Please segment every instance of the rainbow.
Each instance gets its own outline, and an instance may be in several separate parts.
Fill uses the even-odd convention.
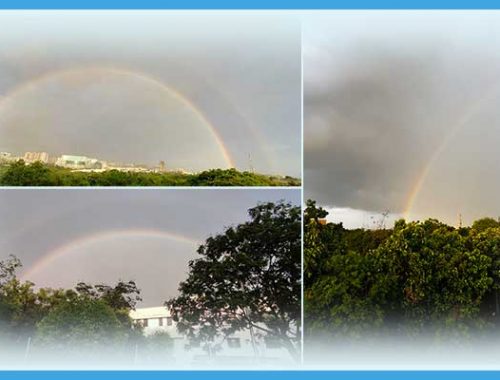
[[[212,90],[217,92],[221,97],[230,107],[241,120],[243,123],[239,124],[245,128],[246,132],[251,134],[263,150],[263,157],[268,167],[272,169],[273,163],[270,156],[271,149],[261,129],[255,127],[250,119],[245,116],[244,110],[234,101],[232,96],[220,86],[218,86],[216,82],[208,76],[209,77],[203,77],[203,81],[210,86]],[[189,65],[189,63],[182,63],[186,66],[188,66],[191,72],[196,72],[195,68]]]
[[[85,235],[69,242],[56,247],[43,255],[30,266],[21,276],[21,281],[28,281],[36,274],[48,266],[53,262],[59,258],[66,255],[70,252],[91,243],[107,239],[113,239],[133,236],[138,237],[156,238],[172,240],[190,245],[195,249],[200,242],[192,238],[179,234],[157,229],[119,229],[115,230],[110,230],[102,232]]]
[[[225,145],[222,138],[217,130],[214,126],[200,110],[188,99],[176,90],[168,86],[160,80],[152,76],[136,71],[110,66],[89,66],[87,67],[81,67],[51,71],[45,73],[28,81],[21,83],[10,90],[0,98],[0,112],[11,102],[13,102],[17,96],[21,95],[25,92],[32,90],[51,80],[59,78],[64,79],[70,76],[79,76],[91,74],[105,75],[107,74],[131,77],[143,81],[144,83],[154,87],[172,96],[196,115],[197,118],[206,126],[216,142],[219,149],[228,167],[236,167],[234,161],[228,149]]]
[[[412,186],[406,201],[403,214],[405,219],[410,219],[414,205],[419,195],[432,168],[453,139],[461,129],[468,125],[471,120],[483,107],[490,100],[497,94],[498,86],[494,86],[475,102],[462,114],[438,147],[437,148],[423,167]]]

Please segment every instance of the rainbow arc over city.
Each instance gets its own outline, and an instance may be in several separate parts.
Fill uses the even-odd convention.
[[[235,162],[216,127],[212,124],[201,110],[189,99],[174,88],[169,86],[159,79],[153,76],[139,71],[105,65],[87,66],[69,68],[58,70],[49,71],[21,83],[12,88],[4,94],[0,96],[0,113],[11,103],[15,102],[22,94],[35,89],[47,83],[52,80],[68,81],[78,79],[85,80],[86,77],[93,76],[119,76],[132,78],[142,81],[145,85],[153,87],[174,98],[189,109],[207,129],[213,137],[227,166],[231,168],[236,167]]]

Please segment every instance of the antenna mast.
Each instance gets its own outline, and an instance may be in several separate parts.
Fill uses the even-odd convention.
[[[251,155],[251,153],[248,153],[248,164],[249,170],[251,173],[255,173],[254,166],[253,168],[253,163]]]

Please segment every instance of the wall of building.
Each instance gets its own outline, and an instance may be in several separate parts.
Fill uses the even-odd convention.
[[[188,348],[189,340],[178,332],[176,325],[166,307],[154,307],[152,308],[140,308],[131,312],[131,318],[137,323],[143,326],[145,335],[151,335],[158,331],[166,331],[174,341],[174,356],[184,362],[194,363],[207,361],[210,357],[217,362],[226,365],[233,365],[244,364],[256,361],[262,362],[263,361],[269,362],[273,366],[280,363],[285,365],[292,362],[291,356],[285,348],[266,338],[254,330],[253,338],[250,330],[242,330],[235,333],[220,342],[216,342],[218,349],[211,356],[202,345]]]
[[[49,154],[45,152],[26,152],[23,158],[25,162],[29,163],[40,162],[44,163],[48,163],[49,159]]]

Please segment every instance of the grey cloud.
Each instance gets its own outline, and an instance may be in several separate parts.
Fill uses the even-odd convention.
[[[397,213],[404,211],[410,193],[418,176],[436,151],[473,104],[498,83],[500,76],[498,65],[500,58],[491,48],[491,41],[477,40],[476,34],[500,36],[500,30],[491,23],[481,22],[481,17],[462,20],[460,15],[389,13],[352,12],[344,18],[342,13],[319,19],[307,18],[304,27],[305,117],[305,177],[306,197],[311,197],[326,205],[375,211],[388,210]],[[468,125],[458,131],[433,168],[442,183],[453,183],[457,173],[445,172],[438,166],[445,163],[458,167],[457,155],[466,155],[470,150],[466,131],[474,129]],[[420,215],[431,215],[449,219],[457,212],[450,209],[434,213],[423,205],[432,198],[433,189],[437,189],[438,183],[430,174],[420,200]],[[476,162],[497,162],[499,154],[485,150],[461,164],[461,171],[474,170]],[[485,187],[499,189],[500,179],[491,172],[482,175],[480,181]],[[488,132],[497,139],[500,135],[497,125],[500,115],[490,113]],[[498,212],[500,206],[494,197],[481,204],[482,211]],[[465,196],[450,196],[473,216],[479,214],[462,205],[468,201]],[[480,123],[479,116],[490,111],[491,103],[472,117],[469,124]],[[481,189],[471,190],[480,199]],[[437,20],[446,20],[440,25]]]

